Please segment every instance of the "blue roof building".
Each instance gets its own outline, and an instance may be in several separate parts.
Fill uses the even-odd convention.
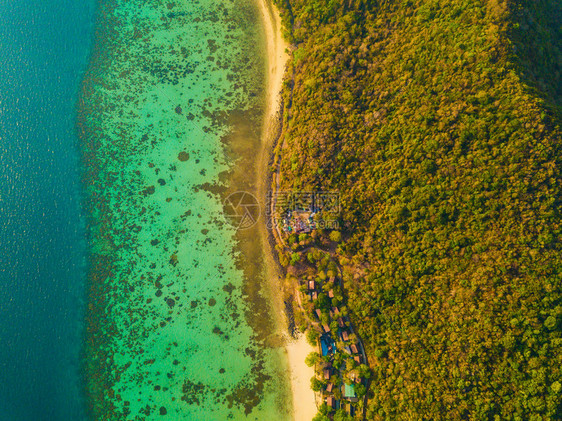
[[[332,353],[334,348],[334,343],[332,339],[329,335],[322,335],[320,339],[320,342],[323,356],[326,356]]]

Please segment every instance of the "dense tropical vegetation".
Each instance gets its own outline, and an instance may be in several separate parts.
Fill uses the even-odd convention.
[[[562,420],[562,261],[561,257],[562,141],[560,125],[562,118],[562,3],[558,0],[515,1],[495,0],[277,0],[293,51],[284,88],[284,127],[279,149],[282,188],[297,190],[339,190],[342,204],[342,236],[336,255],[344,277],[350,316],[364,342],[373,374],[366,417],[370,420]]]

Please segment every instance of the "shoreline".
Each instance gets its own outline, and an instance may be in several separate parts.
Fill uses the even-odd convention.
[[[102,13],[109,30],[96,33],[106,45],[94,64],[112,61],[101,74],[92,64],[83,85],[84,155],[88,157],[85,182],[96,221],[91,225],[93,258],[92,273],[103,276],[91,281],[95,288],[88,316],[92,327],[86,339],[86,389],[92,417],[113,419],[150,411],[176,419],[184,418],[187,404],[190,417],[201,419],[242,419],[250,411],[256,419],[290,418],[289,397],[289,382],[273,382],[287,372],[280,342],[275,342],[269,310],[258,280],[263,260],[242,257],[230,226],[222,223],[223,206],[219,196],[226,174],[234,173],[234,157],[249,161],[240,151],[249,150],[254,161],[260,147],[259,133],[249,129],[261,126],[265,104],[265,60],[263,28],[256,5],[230,3],[226,14],[195,33],[187,29],[206,8],[185,4],[193,12],[162,23],[147,17],[133,26],[128,19],[113,21],[113,15],[133,16],[138,11],[126,3]],[[171,43],[190,45],[207,38],[206,29],[216,42],[192,54],[191,59],[198,62],[197,70],[185,73],[179,64],[163,77],[156,68],[143,68],[147,55],[157,51],[158,57],[169,62],[184,63],[186,54],[178,49],[161,51],[159,47]],[[212,79],[217,63],[204,55],[217,53],[224,60],[223,69],[234,75],[234,79]],[[253,188],[255,172],[246,172],[236,181],[243,190]],[[114,137],[104,135],[123,122],[129,129]],[[123,112],[123,120],[113,114],[107,119],[102,112],[109,106]],[[140,31],[151,43],[127,34]],[[122,40],[129,42],[126,54],[120,55]],[[133,230],[113,228],[126,225],[134,220]],[[164,15],[170,10],[167,5],[157,5]],[[233,19],[244,24],[237,28],[230,27]],[[218,106],[227,91],[233,96]],[[261,89],[260,97],[246,94]],[[187,109],[199,115],[186,118]],[[220,389],[224,399],[217,399],[215,391]],[[187,86],[196,86],[186,98]],[[118,206],[105,206],[112,198]],[[258,241],[249,244],[261,251]],[[131,68],[128,78],[120,76]],[[123,100],[127,95],[136,101]]]
[[[262,200],[266,197],[269,177],[269,163],[273,147],[279,135],[279,115],[282,102],[281,91],[287,61],[289,57],[285,50],[289,47],[282,37],[280,17],[275,7],[267,0],[257,0],[264,26],[267,56],[266,103],[266,108],[261,136],[262,140],[258,166],[258,180],[257,193]],[[314,393],[310,387],[310,378],[314,376],[314,368],[305,365],[305,359],[309,353],[316,350],[308,344],[304,335],[300,334],[297,339],[293,338],[287,333],[285,337],[284,349],[288,364],[292,403],[292,420],[310,420],[316,415],[317,410]],[[275,255],[275,251],[265,224],[262,224],[262,240],[267,269],[267,276],[273,283],[282,284],[283,280]],[[278,319],[283,320],[284,297],[280,294],[272,294],[272,300]]]

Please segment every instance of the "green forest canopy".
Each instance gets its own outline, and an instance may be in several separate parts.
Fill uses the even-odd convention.
[[[365,343],[374,373],[366,419],[459,420],[535,420],[562,419],[561,205],[562,3],[556,0],[519,1],[447,0],[374,1],[366,0],[276,0],[283,17],[287,37],[295,48],[284,90],[284,142],[288,147],[281,151],[282,188],[338,190],[342,196],[344,235],[338,251],[344,269],[352,319]]]

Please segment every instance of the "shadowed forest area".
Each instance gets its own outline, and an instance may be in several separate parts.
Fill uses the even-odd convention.
[[[278,150],[281,157],[281,189],[340,191],[342,236],[336,254],[342,269],[350,317],[364,343],[373,375],[370,382],[367,420],[553,420],[562,418],[562,266],[561,257],[562,141],[560,125],[562,118],[562,3],[557,0],[517,1],[416,0],[402,1],[334,0],[276,0],[285,24],[285,36],[294,48],[284,86],[283,149]]]

